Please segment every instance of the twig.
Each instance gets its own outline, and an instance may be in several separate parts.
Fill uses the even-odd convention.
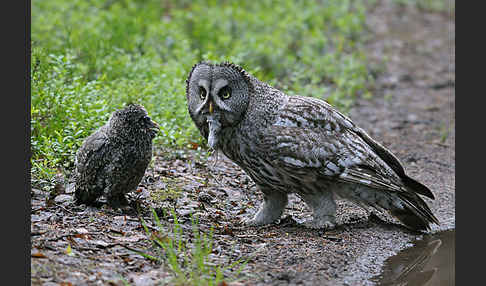
[[[43,207],[38,207],[40,208],[34,209],[31,210],[31,214],[33,214],[37,212],[38,211],[44,210],[47,208]]]
[[[67,212],[74,215],[77,213],[71,211],[67,209],[63,206],[59,204],[56,203],[55,205],[61,208]]]
[[[53,238],[45,239],[49,241],[54,241],[67,237],[69,237],[77,235],[78,233],[73,234],[71,233],[67,234],[65,234],[58,236],[57,236]],[[94,235],[103,234],[103,232],[87,232],[85,233],[80,234],[82,235]]]
[[[451,146],[449,145],[444,143],[438,142],[434,142],[435,144],[440,146],[443,147],[447,148]]]
[[[35,232],[31,232],[31,236],[35,236],[40,235],[47,233],[47,231],[33,231]]]

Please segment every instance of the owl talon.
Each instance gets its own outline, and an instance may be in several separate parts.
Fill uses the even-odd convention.
[[[269,221],[257,216],[253,217],[255,218],[246,218],[242,219],[242,224],[248,226],[261,226],[269,224],[270,224],[274,221]]]
[[[245,218],[241,221],[243,225],[247,226],[251,226],[255,227],[269,225],[275,222],[276,221],[269,221],[271,222],[255,219],[257,218]]]
[[[262,224],[258,224],[254,219],[250,218],[245,218],[241,220],[241,223],[246,226],[257,226]]]
[[[124,208],[128,206],[129,206],[129,202],[125,196],[124,194],[119,194],[119,195],[111,197],[108,198],[108,203],[111,207],[115,209],[118,208]]]
[[[307,221],[302,224],[307,228],[314,229],[318,229],[331,230],[335,228],[336,224],[330,221],[326,221],[313,219],[311,221]]]

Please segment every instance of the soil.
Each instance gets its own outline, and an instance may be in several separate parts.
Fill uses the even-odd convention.
[[[380,273],[385,259],[410,246],[410,242],[430,235],[410,232],[388,216],[374,212],[369,213],[345,201],[338,201],[338,227],[331,231],[306,229],[297,223],[312,214],[298,197],[292,196],[281,220],[267,227],[246,227],[241,224],[242,219],[253,214],[263,198],[242,170],[226,158],[220,158],[216,164],[214,156],[207,159],[198,152],[183,152],[159,149],[155,151],[155,158],[138,189],[130,198],[135,208],[123,211],[100,207],[75,206],[72,201],[72,189],[70,185],[51,196],[48,192],[32,188],[31,196],[31,285],[153,285],[170,280],[172,273],[167,263],[155,263],[132,250],[142,250],[153,255],[156,251],[145,232],[139,218],[143,218],[151,231],[169,234],[174,222],[171,216],[164,216],[163,211],[174,207],[185,237],[189,240],[193,239],[190,215],[199,217],[199,228],[206,233],[213,227],[213,250],[210,258],[213,263],[223,263],[240,259],[248,262],[240,274],[240,281],[225,285],[373,285],[372,277]],[[371,63],[370,67],[376,79],[372,99],[358,98],[349,114],[351,119],[393,152],[403,163],[407,173],[430,187],[436,200],[425,199],[441,223],[429,233],[434,233],[455,228],[455,22],[454,13],[422,11],[414,7],[395,4],[391,1],[377,1],[367,20],[370,36],[366,48]],[[158,229],[150,213],[150,206],[161,216],[162,229]]]

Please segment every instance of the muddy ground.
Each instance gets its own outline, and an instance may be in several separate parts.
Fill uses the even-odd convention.
[[[156,150],[154,163],[149,167],[137,193],[130,195],[133,205],[139,205],[139,215],[134,211],[115,211],[105,207],[100,208],[77,206],[72,203],[72,187],[48,200],[48,192],[32,188],[31,229],[31,284],[36,285],[153,285],[158,281],[168,282],[172,275],[167,264],[152,262],[131,250],[137,249],[155,253],[138,217],[144,217],[150,231],[158,230],[148,208],[153,207],[161,217],[162,229],[159,234],[170,233],[174,222],[170,216],[163,216],[163,211],[174,207],[186,238],[192,238],[190,214],[199,216],[199,227],[204,231],[214,228],[212,262],[219,264],[240,259],[248,262],[242,271],[240,283],[247,285],[372,285],[370,278],[379,273],[385,259],[410,245],[410,241],[424,235],[408,231],[387,216],[375,212],[371,215],[349,203],[340,201],[338,211],[338,227],[333,231],[308,230],[297,224],[311,213],[298,197],[292,196],[282,219],[276,224],[265,227],[245,227],[240,224],[242,219],[253,214],[262,198],[251,181],[236,165],[222,157],[215,165],[214,160],[194,152],[181,153],[165,150]],[[370,38],[367,48],[372,70],[376,78],[373,99],[358,99],[350,113],[352,119],[396,154],[404,164],[408,174],[429,186],[436,196],[435,200],[425,199],[442,224],[431,232],[455,228],[455,18],[450,13],[421,11],[412,6],[400,6],[387,1],[378,1],[368,18]]]

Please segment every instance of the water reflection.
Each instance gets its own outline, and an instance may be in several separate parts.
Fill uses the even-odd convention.
[[[373,279],[378,285],[417,286],[455,285],[455,231],[453,230],[430,236],[425,236],[423,240],[416,241],[413,247],[404,250],[386,260],[385,265],[381,274]]]

